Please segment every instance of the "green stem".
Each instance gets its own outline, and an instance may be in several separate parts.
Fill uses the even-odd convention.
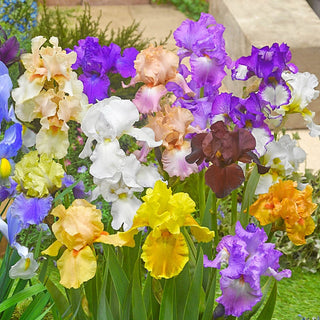
[[[199,199],[199,209],[200,221],[204,220],[203,219],[206,205],[205,186],[204,170],[203,169],[200,173],[199,171],[198,180]]]
[[[213,193],[212,200],[212,219],[211,221],[212,229],[215,233],[214,241],[215,247],[215,249],[219,242],[218,230],[217,217],[217,198],[215,194],[216,193]]]
[[[231,233],[234,233],[235,229],[235,225],[237,221],[237,189],[236,189],[232,191],[231,196],[232,201],[231,210]]]

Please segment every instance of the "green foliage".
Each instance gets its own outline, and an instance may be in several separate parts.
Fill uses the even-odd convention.
[[[48,39],[52,36],[58,37],[60,46],[64,49],[67,48],[72,48],[76,45],[78,45],[78,40],[83,39],[89,36],[98,38],[100,45],[108,45],[112,43],[118,44],[123,49],[134,46],[139,51],[147,47],[152,39],[142,38],[143,31],[139,31],[139,23],[134,21],[130,26],[120,28],[117,30],[110,29],[111,22],[103,29],[100,28],[101,13],[95,20],[91,13],[90,5],[86,2],[83,10],[79,12],[74,9],[62,9],[58,7],[53,9],[46,6],[45,0],[39,10],[39,21],[37,26],[33,31],[32,37],[42,35]]]
[[[152,0],[153,3],[161,4],[166,3],[171,3],[177,7],[177,9],[184,13],[186,16],[194,20],[198,20],[201,14],[201,12],[205,12],[207,13],[209,9],[209,4],[207,0]]]
[[[32,28],[36,26],[37,10],[37,2],[32,0],[19,0],[21,1],[13,0],[0,0],[0,14],[1,26],[5,31],[9,37],[16,36],[20,43],[24,43],[28,42],[29,38]]]

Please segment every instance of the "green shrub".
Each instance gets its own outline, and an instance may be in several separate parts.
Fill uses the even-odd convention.
[[[205,12],[208,13],[209,8],[209,4],[207,0],[152,0],[153,3],[161,4],[166,3],[171,3],[176,6],[178,10],[182,12],[188,17],[194,20],[198,20],[201,14],[201,12]]]

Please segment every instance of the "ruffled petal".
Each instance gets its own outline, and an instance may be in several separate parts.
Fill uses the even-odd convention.
[[[133,98],[133,102],[136,106],[140,113],[147,114],[145,113],[150,113],[159,111],[161,107],[160,106],[160,100],[167,92],[165,85],[160,84],[160,85],[149,87],[151,86],[144,85],[138,90],[134,99]]]
[[[151,276],[157,279],[162,278],[172,278],[180,273],[189,259],[189,253],[187,245],[183,235],[181,233],[174,235],[166,230],[163,230],[159,237],[154,237],[154,230],[148,235],[142,248],[143,252],[141,256],[145,263],[145,268],[150,272]]]
[[[79,288],[82,283],[89,280],[95,276],[97,264],[96,259],[90,247],[87,246],[79,251],[73,250],[65,250],[63,254],[57,262],[57,266],[59,270],[61,279],[60,282],[63,286],[69,289],[72,288]]]

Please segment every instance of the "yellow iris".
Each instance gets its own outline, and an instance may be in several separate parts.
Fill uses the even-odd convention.
[[[290,240],[297,245],[301,245],[306,243],[305,236],[309,235],[315,230],[315,224],[311,216],[317,206],[316,204],[312,202],[312,187],[308,184],[303,191],[296,189],[297,183],[293,181],[289,180],[287,181],[280,181],[269,188],[269,192],[266,194],[260,195],[256,202],[250,206],[250,214],[256,217],[262,225],[266,225],[270,223],[274,223],[276,228],[280,226],[284,226]]]
[[[148,189],[145,196],[142,198],[144,202],[137,211],[136,215],[133,220],[133,226],[127,231],[108,236],[108,243],[118,246],[135,246],[134,235],[139,232],[139,227],[148,226],[152,229],[145,241],[142,247],[142,258],[145,263],[145,267],[151,274],[155,278],[170,278],[179,274],[182,270],[189,259],[189,250],[185,239],[179,228],[183,226],[190,226],[191,232],[198,241],[205,242],[209,242],[214,236],[214,232],[198,224],[190,214],[195,211],[195,203],[187,193],[181,193],[172,194],[171,188],[167,188],[165,183],[159,180],[155,184],[154,189]]]
[[[53,256],[57,256],[60,248],[64,245],[66,249],[58,260],[57,263],[61,278],[60,283],[67,288],[78,288],[84,282],[94,277],[96,270],[97,264],[94,252],[91,247],[94,242],[106,242],[108,233],[102,230],[104,227],[101,221],[101,211],[85,200],[77,198],[67,210],[62,204],[54,208],[51,214],[59,218],[57,222],[52,225],[52,229],[57,239],[54,243],[41,253]]]

